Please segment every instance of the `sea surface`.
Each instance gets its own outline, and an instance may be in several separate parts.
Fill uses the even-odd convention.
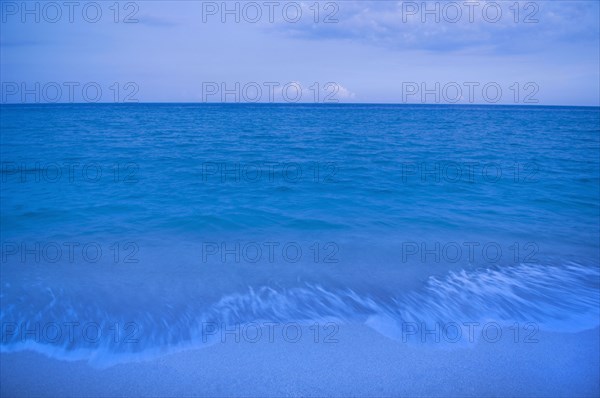
[[[86,359],[100,367],[216,343],[220,330],[258,322],[364,324],[391,339],[405,338],[405,326],[477,322],[569,333],[596,328],[600,323],[600,107],[495,106],[235,104],[48,104],[0,106],[1,189],[0,194],[1,271],[0,320],[2,327],[1,352],[33,350],[58,359]]]

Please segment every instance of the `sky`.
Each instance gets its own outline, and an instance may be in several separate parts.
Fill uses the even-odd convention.
[[[93,102],[181,102],[404,103],[570,105],[600,106],[600,13],[598,1],[271,1],[36,1],[0,1],[0,68],[2,85],[0,103]]]

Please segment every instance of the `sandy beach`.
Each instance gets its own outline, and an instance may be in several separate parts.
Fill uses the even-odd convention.
[[[213,397],[314,396],[540,396],[592,397],[599,394],[599,328],[578,333],[549,333],[541,330],[536,337],[537,343],[515,343],[509,330],[502,331],[504,338],[494,344],[480,339],[477,343],[456,344],[428,342],[424,344],[417,339],[404,342],[387,338],[362,325],[342,325],[334,343],[315,342],[311,329],[303,328],[303,338],[294,344],[274,336],[273,343],[266,338],[253,343],[244,339],[236,343],[235,336],[226,336],[226,342],[199,349],[192,349],[137,362],[124,363],[102,368],[89,365],[86,361],[59,361],[34,352],[3,353],[1,360],[1,394],[8,397],[31,396],[97,396],[106,397],[129,396],[207,396]]]

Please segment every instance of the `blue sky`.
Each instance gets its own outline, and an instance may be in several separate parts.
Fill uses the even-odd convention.
[[[96,87],[100,87],[102,103],[130,99],[146,102],[269,102],[321,102],[335,100],[340,102],[417,103],[526,103],[546,105],[600,105],[600,52],[599,3],[595,1],[522,1],[478,2],[450,1],[319,1],[244,1],[212,2],[190,1],[120,1],[118,16],[113,1],[76,2],[71,10],[63,2],[30,1],[25,4],[2,0],[1,47],[2,102],[34,102],[35,94],[22,95],[22,89],[37,91],[42,102],[49,98],[69,102],[69,83],[76,101],[82,101],[84,88],[93,83],[91,98]]]

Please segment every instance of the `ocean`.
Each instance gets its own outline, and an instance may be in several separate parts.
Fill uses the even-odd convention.
[[[335,339],[338,328],[360,324],[393,341],[429,346],[439,343],[466,347],[471,325],[492,325],[522,332],[513,337],[535,341],[537,332],[574,333],[596,329],[600,323],[600,108],[594,107],[332,104],[46,104],[42,105],[3,105],[0,109],[2,178],[0,224],[2,251],[0,316],[3,353],[35,351],[57,360],[83,360],[101,368],[214,345],[228,333],[248,338],[250,325],[263,329],[267,324],[317,326],[324,338]],[[579,343],[597,355],[597,337]]]

